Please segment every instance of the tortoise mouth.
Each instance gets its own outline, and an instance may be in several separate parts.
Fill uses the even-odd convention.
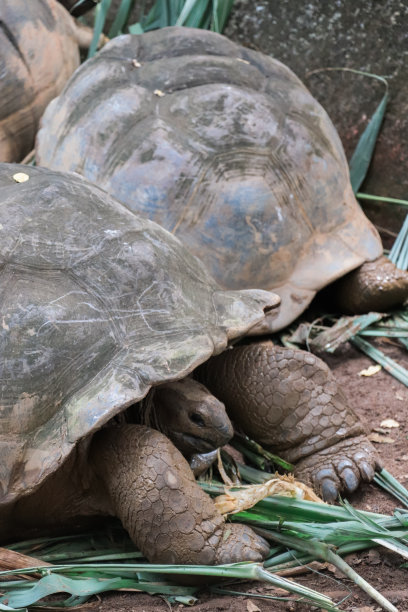
[[[175,436],[177,442],[174,444],[184,448],[182,449],[195,453],[206,453],[217,449],[219,447],[212,440],[208,440],[203,438],[182,432],[177,432]]]

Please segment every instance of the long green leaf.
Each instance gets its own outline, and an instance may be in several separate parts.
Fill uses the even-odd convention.
[[[408,207],[408,200],[405,200],[394,198],[382,196],[375,196],[375,195],[358,192],[356,195],[358,199],[369,201],[375,201],[387,203],[396,205],[404,207]]]
[[[102,0],[97,6],[95,12],[95,16],[93,38],[90,46],[88,52],[88,58],[92,58],[97,49],[100,37],[103,31],[104,26],[109,9],[111,4],[111,0]]]
[[[181,12],[178,17],[175,25],[181,26],[184,25],[193,9],[198,5],[197,0],[186,0],[184,4],[184,6]]]
[[[210,576],[261,580],[306,598],[315,605],[327,610],[338,611],[331,599],[317,592],[271,573],[255,563],[237,563],[223,566],[196,566],[133,564],[95,566],[91,565],[79,565],[48,567],[44,568],[46,575],[28,587],[10,589],[3,597],[10,605],[30,605],[50,594],[64,592],[79,596],[84,596],[118,588],[134,588],[156,593],[179,592],[183,588],[185,593],[194,592],[194,587],[177,587],[171,584],[153,582],[139,581],[139,575],[145,573],[155,573],[169,575]],[[8,572],[0,572],[0,577],[21,573],[21,569]],[[23,571],[28,575],[38,571],[38,567]],[[92,569],[100,576],[95,578],[89,576]]]
[[[206,29],[209,27],[211,19],[211,0],[186,0],[183,8],[176,22],[176,25]]]
[[[127,21],[135,0],[121,0],[121,3],[111,27],[108,34],[108,38],[113,38],[122,33],[124,27]]]
[[[220,33],[222,33],[231,11],[235,0],[213,0],[212,13],[211,26],[211,30]]]
[[[389,258],[399,269],[404,270],[408,270],[408,215],[407,215],[400,231],[389,254]]]
[[[382,81],[386,87],[386,91],[371,119],[360,138],[349,164],[351,183],[354,193],[357,193],[367,173],[373,154],[376,141],[382,124],[388,100],[388,85],[386,80],[375,75],[367,75]]]

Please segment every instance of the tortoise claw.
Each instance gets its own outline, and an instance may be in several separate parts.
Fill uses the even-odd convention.
[[[367,482],[373,480],[375,469],[379,467],[378,457],[375,450],[365,436],[346,439],[328,448],[307,457],[299,462],[296,467],[296,476],[310,483],[322,496],[324,500],[330,502],[334,501],[340,492],[350,493],[354,492],[362,481]]]
[[[344,485],[344,488],[346,491],[351,493],[357,489],[359,484],[359,479],[354,472],[352,468],[348,467],[342,471],[341,475],[341,479]]]
[[[323,499],[327,502],[333,502],[337,499],[339,491],[337,484],[332,480],[326,477],[322,482],[320,486]]]
[[[359,465],[360,472],[362,477],[363,481],[368,482],[369,482],[373,479],[375,474],[375,470],[372,465],[366,462],[362,461]]]

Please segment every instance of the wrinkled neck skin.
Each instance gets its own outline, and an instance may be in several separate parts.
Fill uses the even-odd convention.
[[[142,422],[146,425],[158,430],[171,440],[176,447],[188,458],[194,455],[211,453],[214,459],[213,451],[227,443],[233,435],[233,429],[223,403],[218,400],[200,383],[190,378],[185,378],[183,380],[158,386],[150,392],[149,396],[142,406]]]

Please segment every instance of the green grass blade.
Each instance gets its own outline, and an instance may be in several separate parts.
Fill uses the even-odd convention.
[[[312,540],[302,541],[295,537],[276,532],[268,534],[267,530],[257,529],[256,531],[265,537],[270,537],[275,541],[285,543],[289,546],[302,553],[306,551],[316,559],[320,559],[331,563],[337,567],[344,575],[352,580],[363,590],[386,610],[389,612],[399,612],[396,608],[353,569],[338,555],[327,545]]]
[[[175,24],[170,23],[170,11],[169,4],[168,0],[157,0],[149,12],[146,17],[141,20],[140,25],[143,31],[148,31],[165,27]],[[134,26],[129,27],[129,32],[133,27]]]
[[[326,610],[337,610],[331,599],[317,592],[275,575],[264,569],[259,564],[246,562],[220,566],[151,565],[147,564],[106,565],[102,566],[88,565],[57,566],[44,568],[46,575],[34,583],[30,583],[29,587],[11,589],[1,598],[11,605],[30,605],[51,594],[56,593],[67,592],[80,597],[119,588],[134,588],[154,593],[176,593],[182,596],[181,589],[186,593],[191,594],[201,587],[178,587],[171,584],[141,581],[139,575],[155,573],[172,576],[183,574],[201,576],[214,576],[220,578],[238,578],[259,580],[269,583],[305,598],[310,602]],[[10,572],[0,572],[0,576],[21,573],[21,569]],[[38,568],[24,569],[25,574],[38,572]],[[93,578],[88,574],[92,568],[99,577]],[[119,572],[119,576],[114,575]]]
[[[93,37],[91,44],[88,51],[88,58],[92,58],[97,49],[100,37],[103,31],[104,26],[109,9],[111,4],[111,0],[102,0],[97,6],[95,12],[94,30]]]
[[[207,29],[211,28],[213,31],[222,32],[233,6],[234,0],[157,0],[147,15],[142,19],[140,23],[133,24],[128,27],[129,32],[138,34],[142,32],[174,25]]]
[[[246,436],[236,433],[231,443],[230,444],[249,458],[253,458],[255,454],[260,458],[254,462],[260,464],[261,469],[264,469],[265,460],[271,464],[275,464],[287,471],[293,471],[295,466],[276,455],[265,449],[259,444]]]
[[[381,126],[384,116],[388,100],[388,92],[387,90],[381,101],[360,138],[349,164],[351,185],[355,194],[363,182],[369,167],[372,157],[375,145]]]
[[[384,609],[390,612],[398,612],[398,610],[395,606],[373,587],[352,568],[338,555],[331,550],[328,550],[327,560],[340,570],[344,575],[352,580]]]
[[[134,34],[138,35],[143,34],[145,30],[143,28],[140,22],[128,26],[128,30],[130,34]]]
[[[186,22],[191,12],[197,3],[197,0],[186,0],[186,1],[182,10],[179,16],[178,17],[175,25],[185,25]]]
[[[370,164],[375,144],[382,122],[385,112],[388,100],[388,84],[385,78],[374,74],[349,68],[339,67],[333,67],[314,70],[308,73],[308,76],[322,72],[339,71],[339,70],[373,78],[382,82],[385,86],[386,92],[359,140],[356,148],[349,164],[351,183],[355,194],[361,185],[365,177]]]
[[[347,341],[361,330],[365,329],[374,323],[379,321],[385,316],[383,313],[371,312],[363,315],[340,317],[333,326],[321,332],[314,338],[309,341],[309,346],[318,351],[323,350],[332,354],[339,346]]]
[[[375,474],[374,478],[374,482],[390,494],[394,496],[399,501],[408,509],[408,490],[400,483],[386,470],[382,469],[380,472]]]
[[[176,22],[176,25],[206,29],[210,26],[211,16],[211,0],[186,0],[183,8]]]
[[[113,38],[117,36],[122,33],[125,25],[127,21],[131,10],[132,10],[135,0],[121,0],[120,6],[116,13],[116,15],[108,34],[108,38]]]
[[[228,19],[234,3],[234,0],[213,0],[212,11],[211,26],[211,30],[218,33],[222,33]]]
[[[408,200],[403,200],[389,197],[377,196],[359,192],[356,194],[356,198],[368,201],[375,201],[393,204],[404,207],[408,207]]]
[[[408,270],[408,214],[405,219],[402,227],[399,233],[389,254],[389,258],[399,269],[404,270]]]

